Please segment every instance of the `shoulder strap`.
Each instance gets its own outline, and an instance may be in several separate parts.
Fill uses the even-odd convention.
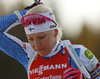
[[[28,79],[30,79],[29,76],[29,70],[31,65],[35,58],[37,54],[37,52],[34,52],[34,53],[30,59],[29,58],[28,69]]]
[[[66,48],[68,51],[70,55],[74,61],[77,66],[80,70],[87,78],[91,78],[90,75],[86,69],[78,56],[76,52],[72,46],[72,45],[69,40],[64,40],[63,43]]]

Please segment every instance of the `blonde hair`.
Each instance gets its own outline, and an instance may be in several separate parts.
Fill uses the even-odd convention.
[[[38,13],[43,13],[52,11],[53,10],[49,7],[44,5],[38,5],[30,9],[26,12],[26,16],[27,14]],[[56,21],[58,32],[57,39],[60,40],[61,40],[62,35],[62,31],[61,28],[57,22],[58,21]]]

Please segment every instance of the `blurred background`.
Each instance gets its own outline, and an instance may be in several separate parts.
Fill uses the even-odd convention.
[[[56,19],[58,22],[62,27],[63,31],[63,35],[62,40],[67,39],[68,39],[72,42],[77,44],[81,44],[85,46],[86,47],[91,50],[98,59],[100,61],[100,42],[100,0],[41,0],[45,3],[44,4],[52,8],[54,12]],[[27,79],[27,74],[23,66],[18,62],[12,58],[8,56],[1,51],[0,52],[0,79]],[[35,1],[33,0],[0,0],[0,17],[11,14],[13,14],[15,10],[19,10],[20,11],[24,10],[25,7],[32,4]],[[12,28],[9,32],[9,33],[19,38],[23,41],[27,41],[25,36],[23,28],[22,29],[21,25],[16,26],[18,27]]]

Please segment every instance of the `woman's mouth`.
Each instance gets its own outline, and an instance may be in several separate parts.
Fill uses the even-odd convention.
[[[45,49],[43,48],[39,48],[41,49],[37,49],[37,51],[43,51]]]

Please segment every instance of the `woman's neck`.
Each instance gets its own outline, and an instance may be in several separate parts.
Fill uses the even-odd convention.
[[[61,41],[57,40],[57,42],[53,49],[52,50],[47,56],[43,56],[43,58],[47,57],[51,57],[58,53],[60,50],[61,44],[62,46]]]

